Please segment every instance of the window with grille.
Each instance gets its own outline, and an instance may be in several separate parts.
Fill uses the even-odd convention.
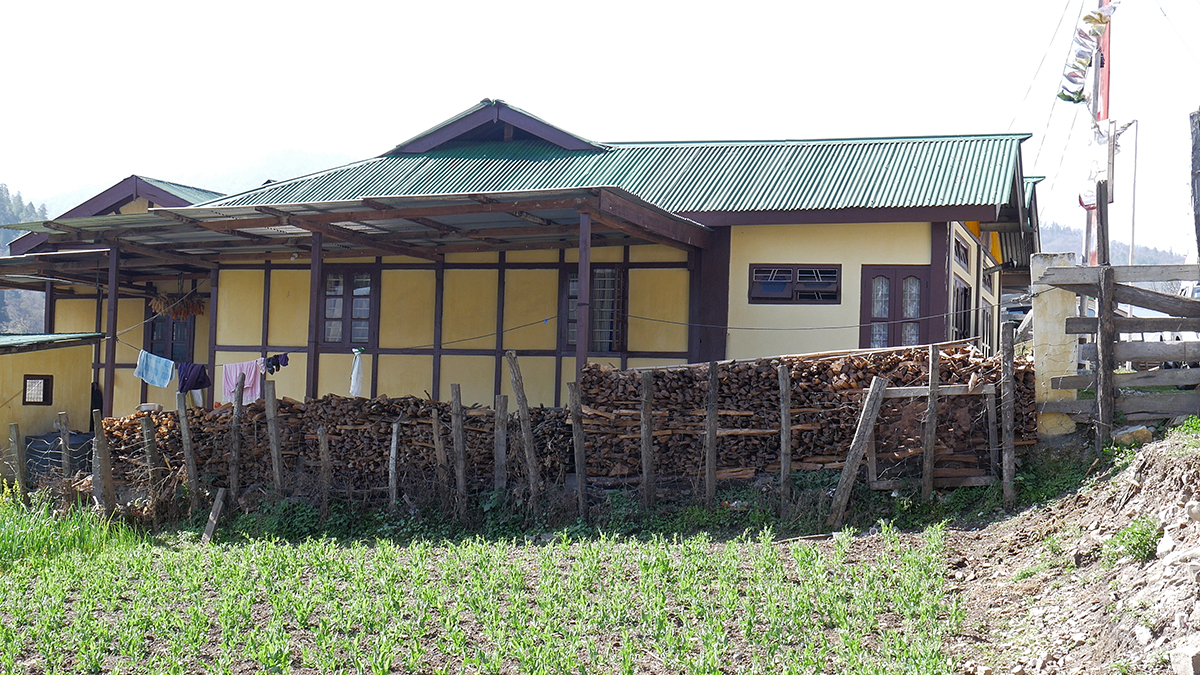
[[[970,286],[955,275],[953,291],[953,340],[972,338],[972,295]]]
[[[989,294],[994,292],[994,273],[988,274],[986,273],[982,275],[982,281],[983,287]]]
[[[592,268],[591,299],[591,340],[588,351],[599,352],[612,352],[621,351],[624,347],[624,290],[622,282],[622,276],[616,268]],[[575,346],[577,338],[577,309],[579,288],[577,272],[570,272],[568,276],[567,309],[567,343]]]
[[[993,325],[993,311],[990,305],[985,304],[981,307],[980,322],[980,332],[985,354],[992,355],[994,348],[994,340],[993,336],[996,331]]]
[[[365,271],[330,271],[325,274],[325,284],[323,342],[327,344],[341,344],[349,346],[364,346],[370,342],[374,283],[371,272]]]
[[[841,265],[786,265],[750,264],[749,299],[750,304],[841,304]]]
[[[960,236],[956,234],[954,238],[954,257],[956,262],[964,269],[969,269],[970,259],[969,247],[966,241]]]
[[[191,362],[193,358],[194,332],[194,317],[178,320],[162,315],[155,315],[147,324],[144,342],[149,353],[178,362]]]
[[[48,406],[53,404],[53,376],[49,375],[24,375],[22,405],[43,405]]]

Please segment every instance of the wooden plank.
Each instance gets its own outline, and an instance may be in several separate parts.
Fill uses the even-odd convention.
[[[1015,472],[1015,396],[1014,373],[1014,346],[1015,324],[1011,322],[1004,322],[1001,327],[1001,428],[1002,450],[1002,478],[1003,484],[1002,497],[1005,508],[1012,508],[1015,504],[1015,488],[1014,484]]]
[[[466,447],[463,409],[461,399],[461,386],[457,383],[451,383],[451,426],[454,455],[456,490],[456,511],[460,519],[465,518],[467,501],[466,466]]]
[[[19,495],[23,503],[28,504],[28,468],[25,439],[21,433],[19,423],[10,423],[10,443],[14,450],[16,466],[14,468]],[[96,429],[102,429],[99,425]]]
[[[1189,386],[1200,384],[1200,368],[1171,368],[1127,373],[1114,373],[1114,383],[1116,387]],[[1057,377],[1051,378],[1052,388],[1060,390],[1093,389],[1096,383],[1095,373],[1082,375]]]
[[[320,486],[320,516],[322,521],[328,518],[329,510],[329,500],[332,477],[332,464],[328,436],[325,426],[321,425],[317,430],[319,448],[320,470],[319,482]]]
[[[653,418],[653,371],[643,371],[641,375],[641,409],[640,424],[642,479],[642,507],[648,509],[654,505],[656,492],[654,467],[655,461],[655,452],[653,440],[654,429]]]
[[[1107,179],[1096,182],[1096,209],[1095,213],[1097,233],[1096,238],[1096,249],[1098,265],[1111,269],[1110,248],[1110,235],[1108,210],[1109,198],[1109,185]],[[1109,145],[1110,149],[1116,147]]]
[[[1119,283],[1184,281],[1194,281],[1200,278],[1200,264],[1178,264],[1176,265],[1148,265],[1114,266],[1114,282]],[[1059,285],[1068,284],[1098,284],[1099,278],[1098,267],[1053,267],[1047,268],[1043,276],[1033,282],[1035,284]]]
[[[779,434],[780,438],[780,498],[781,502],[780,511],[781,516],[786,517],[789,511],[791,480],[792,439],[791,420],[791,391],[792,387],[791,366],[785,363],[780,363],[777,367],[779,384],[781,421]]]
[[[200,494],[199,477],[189,420],[187,416],[188,404],[187,400],[188,392],[176,392],[177,418],[179,427],[186,474],[187,486],[189,494],[189,512],[193,512],[200,507]],[[100,429],[98,421],[95,428]]]
[[[493,489],[497,491],[505,491],[507,486],[507,440],[508,418],[508,396],[503,394],[495,395],[494,416],[494,443],[493,447],[494,463]]]
[[[1115,284],[1114,289],[1114,301],[1154,310],[1176,317],[1200,317],[1200,300],[1162,293],[1155,291],[1125,284]],[[1078,294],[1095,298],[1098,294],[1098,284],[1056,284],[1051,285]]]
[[[840,526],[844,518],[852,485],[865,453],[865,448],[871,429],[874,425],[883,399],[883,393],[888,384],[888,380],[875,376],[864,399],[854,437],[851,443],[833,499],[832,511],[826,522],[827,527],[834,528]]]
[[[1098,359],[1096,367],[1097,377],[1096,396],[1098,417],[1095,428],[1095,453],[1098,458],[1111,437],[1114,412],[1114,401],[1116,392],[1113,380],[1113,370],[1115,369],[1114,344],[1117,338],[1115,327],[1115,307],[1113,301],[1114,276],[1112,268],[1108,266],[1101,268],[1099,275],[1099,294],[1097,300],[1098,333],[1096,339]],[[1107,266],[1108,242],[1106,235],[1102,247],[1098,247]],[[1106,233],[1107,229],[1103,218],[1100,218],[1100,231]],[[1101,215],[1106,214],[1107,200],[1101,203]],[[1098,188],[1107,186],[1106,182],[1100,181]]]
[[[104,514],[109,514],[116,508],[115,489],[112,471],[110,450],[104,430],[101,410],[92,410],[92,416],[95,432],[93,451],[93,495],[97,500]],[[19,485],[23,483],[23,477],[19,476]]]
[[[397,508],[399,494],[398,485],[398,469],[399,435],[401,424],[398,418],[392,425],[392,430],[389,454],[388,474],[389,478],[389,508],[394,513]]]
[[[509,366],[511,383],[517,403],[520,426],[524,448],[525,460],[530,492],[530,505],[534,512],[538,511],[538,497],[540,477],[530,417],[528,402],[526,395],[521,372],[516,352],[511,350],[506,352],[506,359]]]
[[[230,498],[235,504],[240,496],[240,484],[241,434],[240,426],[243,410],[246,374],[243,372],[238,374],[235,390],[234,408],[231,416],[230,429],[230,453],[228,474],[229,478]]]
[[[977,386],[975,390],[971,390],[968,384],[960,385],[938,385],[938,396],[985,395],[995,394],[995,384],[985,384],[981,386]],[[928,396],[928,386],[907,386],[903,387],[889,387],[884,395],[885,399],[906,398],[918,398]]]
[[[283,496],[283,467],[282,450],[278,420],[278,403],[276,395],[276,384],[274,380],[268,378],[264,384],[264,394],[269,446],[271,455],[273,486],[276,498]]]
[[[1124,413],[1159,413],[1170,416],[1200,413],[1200,393],[1194,392],[1173,394],[1139,395],[1122,396],[1115,399],[1114,411]],[[1088,414],[1097,415],[1096,400],[1064,400],[1062,401],[1049,401],[1038,404],[1038,413]]]
[[[1195,362],[1200,361],[1200,341],[1145,342],[1141,341],[1123,341],[1116,343],[1114,353],[1116,362],[1132,361],[1137,362]],[[1080,344],[1079,355],[1082,360],[1097,360],[1096,344]]]
[[[997,426],[997,419],[996,398],[994,394],[985,397],[985,402],[987,417],[990,467],[994,474],[998,475],[1000,473],[999,464],[1000,451]]]
[[[1172,332],[1200,332],[1200,318],[1152,317],[1113,317],[1115,333]],[[1065,322],[1067,334],[1092,334],[1098,331],[1098,319],[1093,317],[1068,317]]]
[[[705,502],[711,505],[715,503],[716,481],[716,467],[719,407],[719,366],[715,361],[709,363],[708,372],[708,386],[705,437]]]
[[[576,381],[568,383],[569,406],[572,423],[572,433],[576,481],[577,505],[578,517],[586,524],[589,520],[589,510],[587,500],[587,479],[584,430],[582,422],[582,407],[579,386]],[[643,476],[643,491],[646,484]],[[650,486],[654,485],[651,478]]]
[[[69,479],[71,475],[70,436],[69,419],[66,412],[59,412],[56,417],[56,426],[59,431],[60,453],[60,466],[64,479]]]
[[[602,190],[599,199],[598,209],[619,219],[636,224],[638,233],[632,231],[633,236],[642,236],[639,232],[650,232],[670,240],[668,244],[677,247],[694,247],[703,249],[711,247],[714,235],[711,230],[702,226],[690,224],[639,205],[608,190]]]
[[[201,543],[205,545],[209,544],[212,540],[223,509],[227,492],[226,488],[219,488],[204,532],[201,539]]]
[[[150,416],[146,414],[140,421],[142,436],[143,448],[149,473],[150,483],[152,494],[161,490],[166,471],[162,455],[159,449],[156,438],[156,427]]]
[[[935,461],[937,427],[938,421],[938,388],[940,373],[940,348],[931,345],[928,350],[928,389],[926,414],[924,422],[923,448],[922,489],[922,499],[927,500],[932,498]]]
[[[432,429],[436,471],[437,491],[442,511],[448,511],[450,506],[450,499],[448,487],[448,460],[442,436],[439,410],[435,407],[430,410],[432,421]]]

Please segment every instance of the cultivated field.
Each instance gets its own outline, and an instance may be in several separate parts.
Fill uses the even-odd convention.
[[[703,535],[684,539],[564,538],[542,543],[466,541],[400,545],[387,541],[347,544],[325,539],[295,544],[266,541],[211,546],[144,539],[117,530],[97,531],[94,519],[55,520],[44,508],[26,512],[7,498],[0,503],[0,672],[149,672],[676,673],[951,673],[943,638],[958,631],[964,612],[946,588],[942,530],[932,527],[922,536],[901,536],[890,529],[854,541],[840,534],[832,543],[774,542],[769,533],[718,543]],[[55,529],[93,533],[71,539]]]

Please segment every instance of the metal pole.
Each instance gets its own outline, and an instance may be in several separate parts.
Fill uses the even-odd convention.
[[[1137,169],[1138,167],[1138,154],[1140,127],[1138,120],[1132,121],[1135,126],[1134,151],[1131,187],[1131,217],[1130,225],[1131,229],[1130,233],[1128,265],[1134,265],[1135,235],[1136,210]]]

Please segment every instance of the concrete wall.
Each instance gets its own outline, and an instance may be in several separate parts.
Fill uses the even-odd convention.
[[[8,447],[8,424],[19,423],[22,434],[27,436],[47,434],[54,431],[53,423],[58,412],[67,411],[72,428],[87,430],[90,413],[92,345],[46,350],[0,356],[0,380],[4,385],[0,392],[0,439],[4,439],[3,446]],[[22,405],[24,375],[53,375],[52,405]]]

